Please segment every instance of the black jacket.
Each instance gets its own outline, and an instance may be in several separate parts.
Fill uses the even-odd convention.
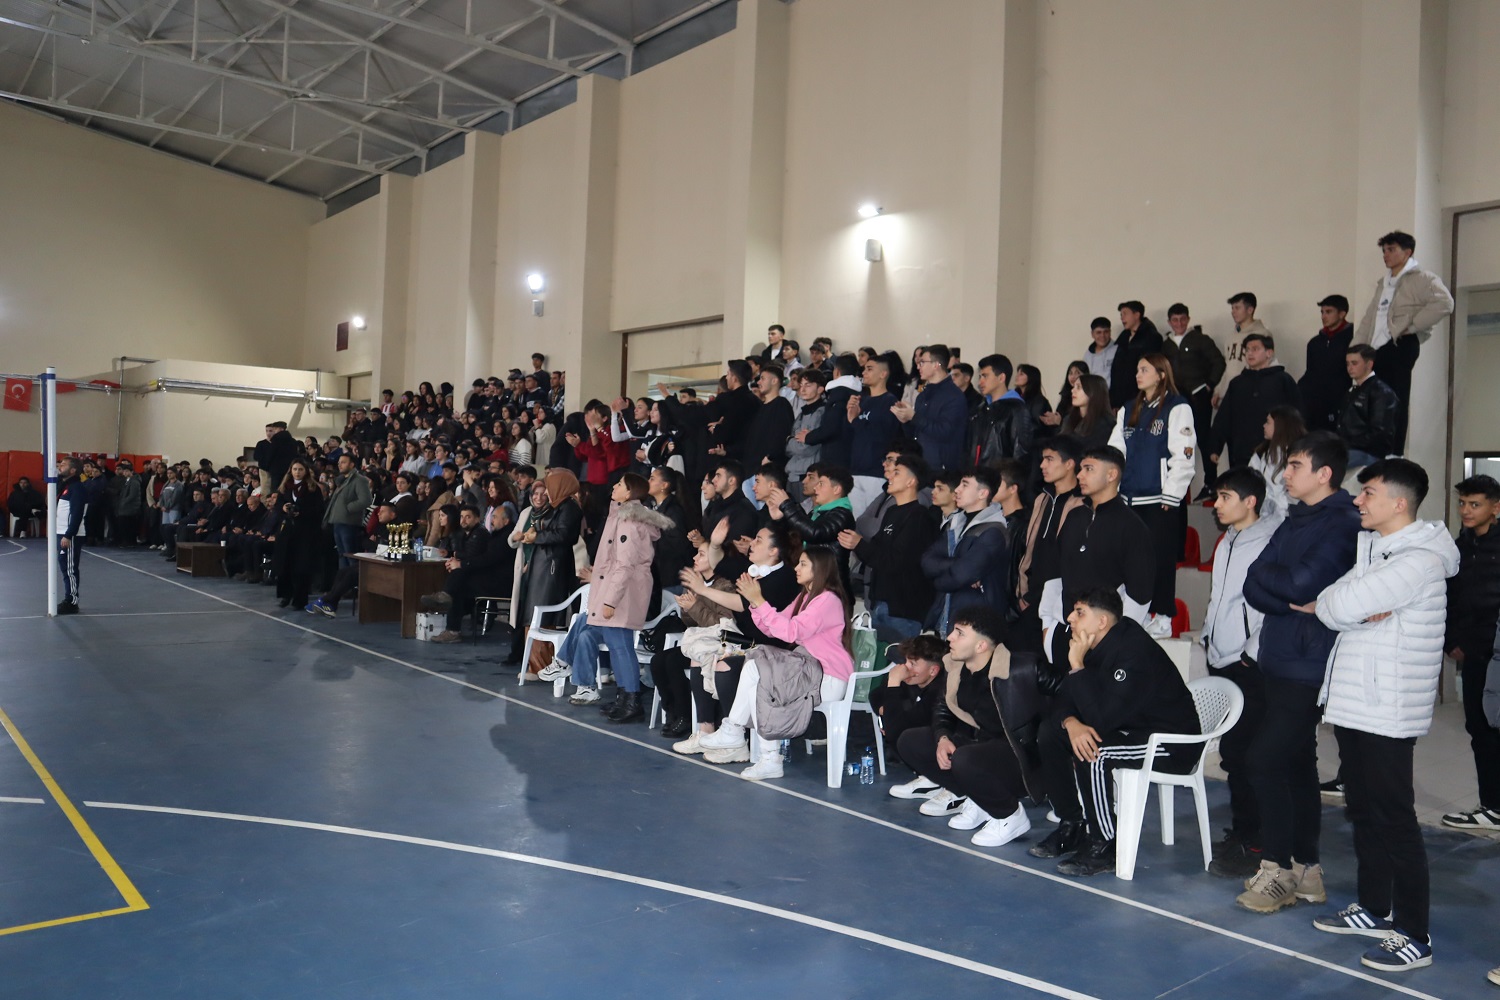
[[[1214,340],[1202,332],[1201,327],[1195,325],[1185,332],[1180,347],[1170,336],[1164,337],[1162,352],[1170,362],[1177,389],[1184,397],[1190,397],[1202,386],[1210,392],[1216,388],[1226,371],[1226,361],[1222,351]]]
[[[1352,341],[1354,330],[1353,324],[1346,321],[1342,328],[1330,335],[1320,331],[1307,342],[1305,371],[1298,383],[1308,430],[1336,430],[1338,417],[1349,382],[1346,367],[1346,352]]]
[[[1461,556],[1459,572],[1448,580],[1447,623],[1444,646],[1445,651],[1458,647],[1464,651],[1466,664],[1478,660],[1474,665],[1482,667],[1493,651],[1497,622],[1500,612],[1500,532],[1494,525],[1482,536],[1469,529],[1463,529],[1455,540]]]
[[[779,568],[759,580],[765,600],[777,610],[783,610],[794,601],[800,592],[800,588],[795,579],[795,571],[791,562],[784,560]],[[796,644],[767,637],[754,622],[748,602],[741,611],[732,613],[737,632],[759,644],[764,644],[786,649],[792,648]]]
[[[1025,463],[1029,455],[1038,425],[1025,401],[1016,393],[1008,392],[995,401],[982,400],[970,415],[967,436],[966,465],[986,465],[1005,458],[1012,458]]]
[[[1349,387],[1340,411],[1337,430],[1350,449],[1363,451],[1381,458],[1396,450],[1396,430],[1401,404],[1394,390],[1377,375],[1372,374],[1358,385]]]
[[[851,505],[843,505],[812,513],[805,511],[799,503],[789,499],[781,505],[782,518],[787,526],[798,533],[805,545],[818,545],[827,546],[835,553],[845,594],[852,593],[849,563],[849,551],[837,543],[838,536],[843,530],[854,530],[856,517]]]
[[[1158,643],[1134,619],[1120,619],[1085,656],[1083,669],[1069,673],[1060,694],[1057,718],[1062,719],[1072,716],[1103,735],[1122,731],[1152,733],[1200,734],[1201,728],[1193,698],[1172,659]]]
[[[270,439],[261,441],[256,444],[254,452],[256,464],[261,471],[269,474],[271,483],[278,486],[286,475],[294,458],[297,454],[298,444],[288,431],[283,429],[276,432]]]
[[[853,459],[854,427],[847,419],[847,401],[859,391],[847,385],[830,385],[823,398],[823,416],[818,425],[808,432],[807,443],[819,446],[818,460],[824,463],[851,469]]]
[[[935,683],[944,683],[944,697],[934,709],[932,725],[936,737],[949,736],[967,730],[981,741],[1006,739],[1019,762],[1024,784],[1033,799],[1040,801],[1044,790],[1040,779],[1039,732],[1048,707],[1048,699],[1042,694],[1038,676],[1039,664],[1035,654],[1009,651],[1002,646],[997,649],[986,669],[989,677],[989,688],[997,709],[1001,727],[1001,732],[976,731],[975,719],[957,704],[959,673],[968,667],[950,660],[946,661],[944,677]]]
[[[680,586],[680,571],[691,566],[695,550],[687,538],[688,530],[685,510],[675,497],[669,496],[653,508],[672,522],[673,526],[661,534],[654,549],[652,567],[657,593],[666,588]]]
[[[8,508],[9,513],[16,517],[24,519],[30,516],[39,515],[45,510],[45,500],[41,493],[33,487],[24,488],[19,485],[14,485],[9,497]]]
[[[758,532],[758,513],[752,502],[738,489],[733,495],[727,498],[717,498],[709,503],[703,513],[701,531],[704,540],[711,538],[718,523],[727,517],[731,523],[725,543],[726,550],[738,537],[752,537]]]
[[[746,477],[754,476],[761,465],[767,460],[773,465],[782,466],[786,461],[786,444],[791,432],[794,417],[790,401],[779,396],[767,402],[759,403],[749,421],[742,443],[743,461]]]
[[[711,435],[711,445],[723,445],[727,457],[742,461],[744,457],[744,439],[751,420],[761,405],[760,401],[746,386],[720,393],[707,403],[700,405],[685,405],[673,395],[666,396],[662,402],[675,425],[689,431],[705,429],[709,423],[719,422]]]
[[[888,746],[894,746],[901,733],[908,729],[932,726],[935,708],[943,702],[944,687],[941,673],[924,688],[908,681],[894,686],[882,682],[871,688],[868,699],[870,705],[880,716],[880,722]]]
[[[933,587],[921,569],[922,556],[939,536],[939,518],[937,512],[915,500],[905,504],[892,506],[886,510],[879,528],[872,538],[862,539],[853,552],[872,570],[870,598],[873,602],[886,602],[892,616],[922,622],[933,602]]]
[[[559,508],[551,508],[532,524],[537,534],[534,542],[522,590],[524,614],[516,619],[529,625],[533,608],[540,605],[552,605],[562,602],[578,586],[573,549],[580,535],[584,512],[578,503],[569,498]]]
[[[1144,606],[1150,602],[1154,584],[1155,556],[1149,533],[1138,516],[1120,496],[1096,506],[1086,498],[1083,506],[1067,515],[1058,533],[1058,567],[1063,589],[1063,609],[1070,612],[1079,594],[1096,587],[1117,590],[1122,584],[1131,600]]]
[[[1211,428],[1209,455],[1220,455],[1228,447],[1228,467],[1233,468],[1247,464],[1256,446],[1264,440],[1264,422],[1271,409],[1281,405],[1300,407],[1301,400],[1297,384],[1278,362],[1258,370],[1245,369],[1231,380],[1224,394]]]
[[[460,534],[460,539],[455,554],[460,561],[461,567],[487,576],[509,576],[507,570],[514,565],[514,554],[507,543],[504,533],[492,533],[481,525]]]
[[[938,628],[942,636],[950,623],[943,620],[970,605],[982,604],[1006,614],[1010,603],[1008,583],[1010,562],[1005,518],[999,507],[993,505],[968,516],[951,554],[948,549],[948,540],[941,531],[921,558],[921,572],[933,583],[934,599],[925,619],[926,626]]]
[[[1132,400],[1137,392],[1135,377],[1138,362],[1147,354],[1163,351],[1163,337],[1149,318],[1142,316],[1140,323],[1134,333],[1123,329],[1116,341],[1117,349],[1111,363],[1110,390],[1110,405],[1117,409]]]

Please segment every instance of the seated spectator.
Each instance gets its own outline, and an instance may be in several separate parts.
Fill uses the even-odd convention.
[[[33,487],[29,478],[24,476],[19,478],[13,486],[9,496],[7,509],[12,517],[18,519],[17,532],[25,531],[30,534],[30,523],[31,518],[45,519],[45,501],[41,493]]]
[[[357,561],[351,559],[347,565],[341,565],[324,594],[309,600],[304,608],[308,614],[321,614],[329,618],[336,617],[339,604],[350,592],[357,591],[358,586],[359,566]],[[395,507],[387,501],[375,504],[375,527],[373,535],[362,531],[359,541],[360,547],[357,551],[375,551],[377,547],[387,541],[386,527],[395,521],[396,514]]]
[[[1401,415],[1401,402],[1393,389],[1374,372],[1376,352],[1370,345],[1364,343],[1350,346],[1346,354],[1346,369],[1352,384],[1344,398],[1338,415],[1337,430],[1350,449],[1349,468],[1354,469],[1370,465],[1395,451],[1397,446],[1396,433]]]
[[[1000,476],[992,469],[980,467],[964,475],[953,495],[959,512],[921,557],[921,570],[934,587],[935,599],[926,616],[926,624],[944,635],[951,630],[955,610],[972,604],[983,604],[1005,615],[1010,603],[1008,592],[1009,564],[1005,516],[1000,506],[991,503],[1000,484]]]
[[[654,653],[651,663],[651,676],[660,699],[664,719],[659,735],[675,741],[688,736],[692,694],[688,674],[691,664],[678,645]],[[694,551],[690,565],[682,569],[673,583],[683,591],[675,598],[684,623],[690,627],[716,627],[727,610],[713,601],[699,598],[691,586],[683,586],[682,579],[690,577],[695,584],[701,583],[726,595],[735,591],[732,580],[717,577],[710,562],[709,547],[705,546]],[[539,676],[544,680],[567,675],[563,670],[549,678],[545,669]],[[659,542],[657,560],[661,557]]]
[[[802,735],[817,704],[841,699],[853,672],[850,605],[839,581],[837,560],[831,549],[813,546],[800,554],[794,574],[800,589],[791,605],[781,610],[769,602],[760,581],[746,573],[735,585],[750,607],[752,620],[767,636],[794,647],[786,650],[764,645],[747,651],[733,691],[724,683],[732,667],[722,662],[713,665],[714,683],[721,702],[732,695],[732,704],[719,730],[698,740],[704,749],[733,751],[743,747],[752,718],[762,741],[761,757],[741,774],[752,781],[779,778],[784,773],[779,740]]]
[[[1142,767],[1148,739],[1155,733],[1196,734],[1201,730],[1193,698],[1172,659],[1136,620],[1124,617],[1121,597],[1114,588],[1097,587],[1080,594],[1069,616],[1068,673],[1057,702],[1039,740],[1044,786],[1060,822],[1056,829],[1028,852],[1036,858],[1071,856],[1056,867],[1060,875],[1087,876],[1115,870],[1115,810],[1114,769]],[[1153,770],[1185,774],[1195,766],[1204,747],[1200,744],[1169,744],[1161,747],[1151,765]]]
[[[731,545],[741,538],[753,537],[757,531],[758,515],[752,502],[743,494],[744,470],[738,462],[721,458],[713,468],[710,482],[705,483],[705,502],[701,526],[698,534],[689,536],[694,545],[700,545],[711,535],[720,521],[727,520],[729,524],[727,543]]]
[[[931,582],[922,571],[922,557],[939,535],[938,517],[932,508],[921,504],[918,496],[928,472],[920,457],[900,453],[887,471],[887,494],[893,502],[884,513],[878,530],[868,539],[852,528],[843,529],[836,538],[840,547],[853,552],[871,572],[866,597],[876,635],[881,641],[890,642],[913,638],[922,630],[922,622],[933,604],[934,595]]]
[[[806,544],[828,546],[834,553],[839,569],[841,586],[845,595],[850,592],[848,550],[838,546],[839,533],[854,528],[855,516],[848,494],[853,484],[852,476],[845,468],[821,464],[810,470],[816,474],[810,495],[814,505],[809,513],[783,490],[772,490],[768,500],[771,519],[784,519],[791,530],[796,531]]]
[[[421,515],[420,505],[413,492],[415,480],[410,474],[398,473],[394,479],[396,491],[390,499],[396,510],[397,524],[415,524]],[[439,495],[453,495],[453,483],[444,478],[440,483],[433,483],[433,489],[439,491]]]
[[[979,846],[1001,846],[1030,831],[1030,821],[1020,800],[1025,796],[1040,801],[1044,795],[1036,741],[1047,703],[1039,688],[1035,654],[1011,654],[1001,641],[1005,628],[1004,613],[983,605],[973,605],[956,612],[944,664],[944,691],[933,709],[931,726],[909,729],[898,739],[898,754],[932,785],[939,786],[919,807],[924,816],[948,816],[950,828],[976,831],[970,841]]]
[[[1112,322],[1108,317],[1100,316],[1091,321],[1090,333],[1091,341],[1086,353],[1086,364],[1089,373],[1103,379],[1105,383],[1106,399],[1109,390],[1114,358],[1118,350],[1118,344],[1112,341]]]
[[[893,756],[909,767],[913,766],[900,756],[899,739],[907,731],[932,725],[934,709],[942,701],[946,685],[934,683],[944,671],[944,660],[948,653],[947,642],[937,636],[921,634],[902,641],[891,654],[891,669],[886,676],[886,683],[872,687],[867,699],[878,718],[877,723]],[[937,794],[943,786],[918,773],[912,780],[891,787],[888,793],[893,797],[909,799],[927,799]]]

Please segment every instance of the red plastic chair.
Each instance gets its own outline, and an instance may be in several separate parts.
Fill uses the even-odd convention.
[[[1175,602],[1175,610],[1172,622],[1172,637],[1177,638],[1191,629],[1188,607],[1182,599],[1178,598]]]
[[[1197,567],[1200,572],[1211,573],[1213,569],[1213,564],[1217,549],[1224,537],[1224,533],[1221,532],[1217,538],[1212,551],[1207,561],[1203,562]]]
[[[1186,531],[1182,557],[1177,564],[1177,569],[1197,568],[1201,560],[1200,536],[1194,527],[1188,526]]]

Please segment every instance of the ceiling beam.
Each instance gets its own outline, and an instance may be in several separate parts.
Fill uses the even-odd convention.
[[[634,44],[631,40],[605,28],[596,22],[564,7],[561,3],[550,0],[529,0],[537,7],[571,22],[611,42],[623,52],[633,50]]]

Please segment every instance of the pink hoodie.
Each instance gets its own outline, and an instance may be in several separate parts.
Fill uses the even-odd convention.
[[[767,601],[752,610],[752,620],[768,637],[799,644],[818,660],[827,676],[846,681],[854,671],[850,653],[845,649],[842,638],[847,619],[841,601],[833,592],[824,591],[809,601],[795,617],[791,613],[796,601],[779,611]]]

